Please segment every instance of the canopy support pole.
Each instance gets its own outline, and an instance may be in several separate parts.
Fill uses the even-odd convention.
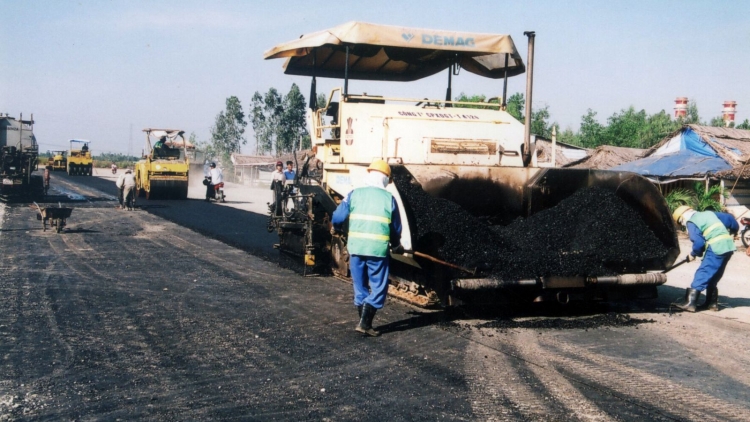
[[[309,106],[312,111],[315,111],[317,108],[317,100],[316,77],[316,58],[317,54],[314,48],[312,52],[313,54],[312,79],[310,93],[310,97]]]
[[[345,68],[344,75],[345,79],[344,88],[344,97],[346,98],[348,95],[348,81],[349,59],[349,47],[347,44],[346,49]]]
[[[453,64],[451,64],[448,69],[448,84],[446,94],[446,99],[445,97],[446,102],[445,107],[451,107],[453,106],[447,102],[451,101],[452,95],[452,80]]]
[[[530,135],[531,137],[531,124],[532,102],[533,71],[534,49],[535,31],[527,31],[523,34],[528,37],[528,64],[526,90],[525,121],[523,160],[524,167],[528,167],[532,157],[531,144]]]
[[[503,93],[501,105],[502,110],[505,111],[507,108],[507,101],[506,103],[507,95],[507,91],[508,71],[509,55],[507,52],[505,55],[504,79],[503,89]]]

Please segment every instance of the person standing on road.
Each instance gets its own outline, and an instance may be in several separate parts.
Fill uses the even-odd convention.
[[[120,209],[124,209],[124,202],[123,191],[124,185],[123,187],[124,180],[126,173],[120,173],[116,181],[116,186],[118,189],[118,195],[119,205]]]
[[[215,163],[211,162],[209,166],[210,170],[209,171],[210,182],[207,186],[206,201],[210,201],[211,198],[215,198],[216,193],[216,189],[224,186],[223,181],[223,174],[221,170],[217,168]]]
[[[385,160],[376,160],[367,169],[368,173],[365,179],[365,187],[354,189],[338,206],[332,217],[332,234],[340,233],[344,222],[348,217],[349,221],[347,248],[350,255],[350,267],[354,291],[354,304],[358,311],[360,320],[355,330],[369,336],[379,336],[379,332],[373,329],[372,322],[376,312],[384,306],[389,282],[389,241],[391,246],[391,252],[395,254],[403,254],[404,250],[400,243],[401,231],[401,220],[396,201],[392,194],[385,189],[390,180],[391,168]]]
[[[274,192],[273,202],[269,204],[269,211],[277,215],[281,215],[282,211],[282,205],[277,208],[276,203],[282,204],[280,197],[284,187],[286,181],[286,177],[283,168],[283,164],[281,161],[277,161],[275,165],[275,169],[272,173],[271,190],[275,191]]]
[[[134,206],[134,197],[136,182],[132,170],[128,168],[125,172],[123,179],[123,188],[122,192],[124,203],[128,210],[132,211]]]
[[[694,313],[698,307],[697,303],[702,291],[706,289],[706,302],[699,308],[706,308],[713,311],[718,311],[718,290],[717,285],[724,273],[726,267],[735,250],[734,237],[739,230],[739,226],[734,217],[726,213],[708,211],[698,212],[687,206],[680,206],[673,212],[673,219],[679,224],[686,227],[693,246],[691,251],[685,259],[689,262],[695,260],[698,256],[703,256],[703,260],[694,277],[691,287],[687,288],[685,298],[681,301],[672,304],[680,309]]]
[[[285,180],[294,180],[296,176],[296,173],[293,167],[293,163],[292,161],[288,161],[286,162],[286,166],[287,168],[283,171],[285,178]]]

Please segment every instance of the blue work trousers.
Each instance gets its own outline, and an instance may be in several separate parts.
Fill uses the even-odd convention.
[[[700,292],[703,291],[709,287],[715,287],[723,275],[726,267],[733,253],[734,252],[729,252],[719,255],[714,254],[710,247],[709,247],[704,256],[702,263],[694,275],[694,279],[690,287]]]
[[[350,270],[353,281],[354,293],[354,305],[359,306],[366,303],[377,309],[381,309],[385,303],[389,283],[388,279],[389,273],[389,257],[376,257],[353,255],[350,258]]]

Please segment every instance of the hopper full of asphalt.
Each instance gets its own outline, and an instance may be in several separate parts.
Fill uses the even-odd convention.
[[[518,218],[506,226],[491,225],[488,219],[474,216],[458,204],[445,199],[433,197],[424,191],[408,172],[403,170],[394,172],[394,182],[403,200],[410,220],[414,249],[462,266],[483,269],[485,275],[502,280],[517,280],[548,276],[602,276],[628,272],[645,271],[650,263],[664,258],[669,251],[649,228],[636,211],[610,190],[594,187],[580,189],[554,206],[525,218]]]

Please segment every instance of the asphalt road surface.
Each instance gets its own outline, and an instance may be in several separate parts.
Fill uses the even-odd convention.
[[[58,189],[44,206],[75,207],[64,232],[45,231],[29,204],[0,204],[0,246],[3,256],[0,278],[0,420],[390,420],[394,421],[435,420],[559,420],[665,420],[750,420],[750,362],[748,324],[699,314],[670,314],[657,302],[632,302],[592,308],[537,308],[497,314],[419,310],[391,299],[374,322],[384,335],[366,339],[354,331],[356,312],[351,303],[351,286],[328,277],[302,277],[275,265],[272,245],[275,239],[265,231],[265,216],[198,201],[139,201],[143,208],[130,212],[116,209],[113,183],[94,177],[69,177],[55,173],[52,185]]]

